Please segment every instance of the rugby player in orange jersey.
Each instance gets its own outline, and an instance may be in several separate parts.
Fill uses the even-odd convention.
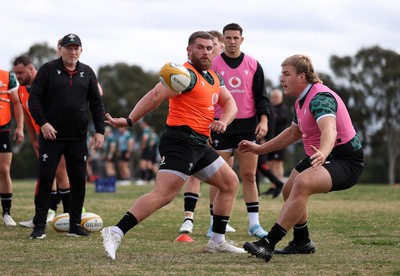
[[[12,153],[11,126],[11,121],[13,116],[15,119],[16,127],[12,138],[18,145],[24,140],[23,123],[23,114],[21,105],[19,101],[17,91],[19,84],[14,73],[0,69],[0,145],[0,195],[2,211],[2,216],[4,225],[13,227],[17,225],[11,216],[12,197],[13,189],[11,176],[10,172],[13,152]]]
[[[213,37],[207,32],[199,31],[192,34],[189,38],[187,50],[189,60],[184,65],[189,71],[191,75],[191,83],[187,89],[180,93],[175,92],[167,88],[163,84],[159,83],[144,96],[136,105],[127,118],[113,118],[110,114],[106,114],[106,122],[114,127],[122,127],[131,126],[160,105],[165,100],[169,100],[169,112],[166,123],[166,130],[161,137],[159,149],[161,158],[160,167],[156,177],[154,189],[150,192],[140,197],[136,201],[116,225],[104,228],[102,232],[104,248],[110,258],[115,259],[117,250],[125,234],[131,229],[162,207],[168,204],[177,196],[188,177],[193,175],[205,182],[218,188],[218,192],[214,202],[214,220],[211,238],[204,250],[208,252],[219,252],[244,253],[243,249],[226,242],[225,237],[226,226],[229,219],[237,192],[239,182],[236,174],[226,162],[209,146],[208,142],[211,131],[221,133],[225,131],[227,126],[234,118],[237,112],[237,107],[231,95],[225,86],[222,80],[214,71],[210,70],[213,50]],[[223,113],[218,121],[214,121],[214,107],[217,103],[222,107]]]

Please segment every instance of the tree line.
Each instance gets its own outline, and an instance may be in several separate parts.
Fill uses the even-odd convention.
[[[400,104],[400,55],[394,51],[376,46],[362,48],[353,56],[330,56],[329,62],[333,75],[318,72],[322,80],[342,97],[347,106],[355,127],[365,149],[365,169],[359,182],[368,183],[386,183],[393,184],[399,182],[400,174],[399,156],[400,152],[400,113],[398,112]],[[158,82],[158,72],[145,71],[139,66],[122,63],[116,63],[111,65],[106,65],[99,68],[97,76],[104,91],[104,103],[106,111],[115,116],[127,116],[140,98]],[[22,146],[16,147],[11,169],[13,178],[27,178],[36,177],[36,160],[28,137]],[[56,50],[45,43],[32,45],[25,53],[31,57],[37,69],[44,63],[56,57]],[[151,113],[148,118],[156,130],[161,133],[164,128],[166,115],[168,111],[168,103],[163,103],[160,107]],[[303,153],[301,146],[295,146],[288,153],[285,160],[286,174],[290,173],[292,166]],[[271,80],[266,79],[267,92],[279,87],[279,83],[274,84]],[[293,107],[294,99],[285,96],[284,101],[289,107]],[[134,131],[139,132],[139,128],[135,127]]]

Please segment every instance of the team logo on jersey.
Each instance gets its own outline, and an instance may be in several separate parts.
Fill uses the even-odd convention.
[[[3,148],[6,149],[7,149],[7,144],[3,144]]]
[[[76,40],[74,40],[75,36],[76,35],[71,34],[67,37],[70,38],[71,43],[72,42]]]
[[[84,72],[80,72],[80,77],[83,78],[84,76]]]
[[[57,70],[57,72],[60,76],[61,73],[61,70]]]
[[[163,165],[165,165],[166,164],[165,160],[165,156],[162,156],[160,162],[160,166]]]
[[[48,157],[48,155],[47,154],[43,154],[42,156],[43,160],[43,162],[46,162],[46,160]]]
[[[241,84],[241,79],[237,77],[233,77],[228,80],[229,85],[233,88],[238,88]]]
[[[219,97],[217,93],[213,93],[212,98],[212,104],[213,106],[217,104],[218,100]]]

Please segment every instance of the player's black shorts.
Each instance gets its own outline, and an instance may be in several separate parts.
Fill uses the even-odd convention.
[[[152,161],[153,155],[152,149],[149,147],[145,147],[141,152],[140,159],[145,160]]]
[[[167,127],[167,130],[162,134],[159,146],[159,150],[161,158],[160,163],[159,170],[169,170],[175,172],[186,179],[188,175],[193,175],[214,163],[219,157],[223,163],[223,161],[217,152],[207,144],[208,137],[200,135],[188,129],[177,127]],[[215,167],[211,168],[210,176],[222,165],[217,162],[219,167]],[[200,180],[205,180],[209,177],[204,177]]]
[[[276,151],[268,153],[267,158],[270,161],[274,160],[283,161],[285,156],[286,151],[286,147],[285,149],[283,149]]]
[[[255,142],[256,140],[256,136],[254,132],[243,133],[239,134],[218,134],[214,132],[211,133],[212,142],[212,146],[215,150],[220,151],[231,149],[236,149],[238,148],[238,144],[243,140],[247,140]]]
[[[363,170],[364,166],[364,158],[363,151],[362,149],[353,151],[348,152],[346,158],[341,158],[335,157],[327,159],[323,165],[327,170],[331,176],[332,180],[332,191],[336,191],[343,190],[350,188],[356,184]],[[298,163],[295,168],[298,172],[302,172],[306,169],[311,167],[311,159],[307,156]]]
[[[126,149],[125,151],[121,151],[119,154],[119,160],[122,161],[129,162],[131,158],[131,155],[128,156],[128,152]]]
[[[5,133],[0,133],[0,152],[3,153],[7,153],[12,152],[12,148],[11,141],[10,133],[8,132],[3,132]]]

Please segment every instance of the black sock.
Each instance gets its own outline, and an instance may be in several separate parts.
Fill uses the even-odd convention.
[[[115,225],[120,228],[124,234],[125,236],[126,232],[127,232],[138,224],[138,222],[136,218],[132,213],[128,212],[122,218],[122,219]]]
[[[1,193],[0,195],[1,199],[1,203],[3,211],[3,217],[6,213],[10,215],[12,214],[10,212],[12,200],[12,193]]]
[[[184,211],[194,212],[197,202],[199,198],[199,195],[194,193],[184,193]]]
[[[70,189],[59,189],[59,193],[63,204],[63,207],[64,213],[68,213],[70,209]]]
[[[213,222],[212,231],[216,233],[223,234],[225,234],[226,230],[226,226],[229,220],[229,216],[219,216],[214,214],[213,218]]]
[[[153,175],[152,171],[153,173],[152,169],[147,169],[146,174],[146,180],[151,181],[153,177]]]
[[[293,241],[296,242],[308,242],[310,241],[309,237],[309,233],[307,224],[307,220],[305,223],[301,224],[296,224],[293,228],[293,234],[294,238]]]
[[[259,211],[259,203],[257,202],[248,202],[250,203],[246,203],[247,212],[250,213],[258,213]]]
[[[58,200],[57,198],[58,194],[57,190],[51,190],[50,203],[50,209],[54,211],[58,210],[57,209]]]
[[[276,222],[266,237],[272,246],[275,247],[275,246],[287,233],[287,231],[278,224]]]
[[[141,180],[148,180],[146,179],[147,177],[147,170],[145,169],[140,169],[139,176]]]
[[[268,166],[264,164],[259,167],[260,170],[263,174],[265,176],[274,184],[275,184],[277,188],[282,188],[283,186],[283,182],[278,179],[272,172],[268,167]]]

